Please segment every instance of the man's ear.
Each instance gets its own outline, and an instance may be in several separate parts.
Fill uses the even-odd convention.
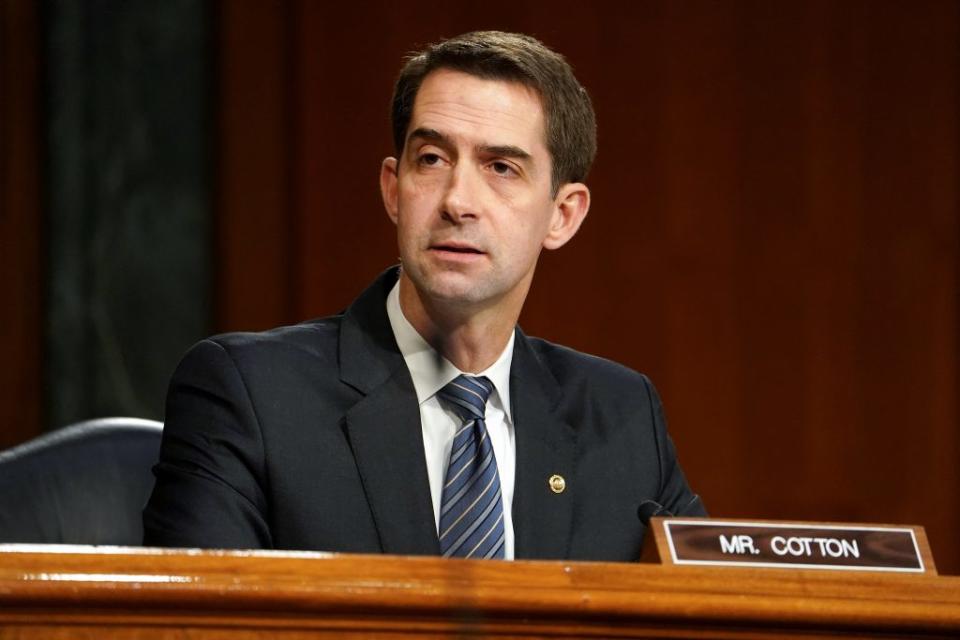
[[[395,225],[397,223],[398,213],[398,172],[397,174],[398,163],[397,159],[393,157],[386,157],[381,164],[380,179],[380,185],[383,202],[388,215]]]
[[[559,248],[565,244],[576,234],[588,212],[590,204],[590,191],[584,183],[567,183],[560,187],[554,202],[554,213],[548,233],[543,242],[544,248],[551,250]]]

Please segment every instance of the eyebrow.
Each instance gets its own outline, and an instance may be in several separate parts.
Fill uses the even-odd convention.
[[[408,141],[417,138],[419,138],[440,143],[449,144],[449,138],[435,129],[420,127],[411,132],[408,137]]]
[[[511,145],[480,145],[476,149],[483,153],[521,160],[528,160],[532,157],[530,153],[519,147]]]
[[[523,160],[528,160],[532,158],[531,154],[527,151],[514,145],[478,145],[474,148],[481,153]],[[419,127],[411,132],[408,137],[408,141],[417,138],[438,143],[444,146],[453,146],[452,142],[449,137],[434,129],[423,127]]]

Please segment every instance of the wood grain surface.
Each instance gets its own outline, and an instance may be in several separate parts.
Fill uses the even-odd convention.
[[[78,547],[49,548],[9,545],[0,548],[0,638],[98,638],[435,637],[664,637],[745,638],[788,637],[869,637],[886,633],[901,637],[954,637],[960,633],[960,577],[851,575],[834,572],[695,568],[629,564],[464,561],[425,558],[269,552],[214,552]]]

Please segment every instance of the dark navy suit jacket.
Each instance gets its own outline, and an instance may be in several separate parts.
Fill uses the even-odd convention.
[[[145,545],[217,548],[266,548],[402,554],[439,554],[416,396],[409,372],[395,342],[385,308],[386,295],[397,279],[396,269],[386,272],[341,315],[260,333],[230,334],[201,341],[188,352],[172,378],[155,489],[144,513]],[[513,513],[516,558],[633,560],[638,557],[644,530],[636,511],[644,500],[653,499],[678,514],[704,515],[703,507],[684,479],[667,432],[659,398],[646,376],[612,362],[529,337],[517,330],[510,382],[516,446],[516,471]],[[547,480],[556,473],[567,481],[564,492],[553,493]]]

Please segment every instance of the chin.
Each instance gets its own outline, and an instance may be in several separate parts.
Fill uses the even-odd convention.
[[[486,297],[480,289],[474,284],[452,283],[433,283],[433,287],[429,285],[423,289],[431,299],[437,301],[441,301],[445,303],[452,303],[469,304],[478,302],[482,300]]]
[[[486,270],[469,270],[474,272],[437,268],[434,264],[425,269],[420,265],[404,266],[406,274],[423,297],[429,300],[446,305],[459,305],[470,307],[487,303],[492,299],[499,298],[508,287],[491,273]]]

